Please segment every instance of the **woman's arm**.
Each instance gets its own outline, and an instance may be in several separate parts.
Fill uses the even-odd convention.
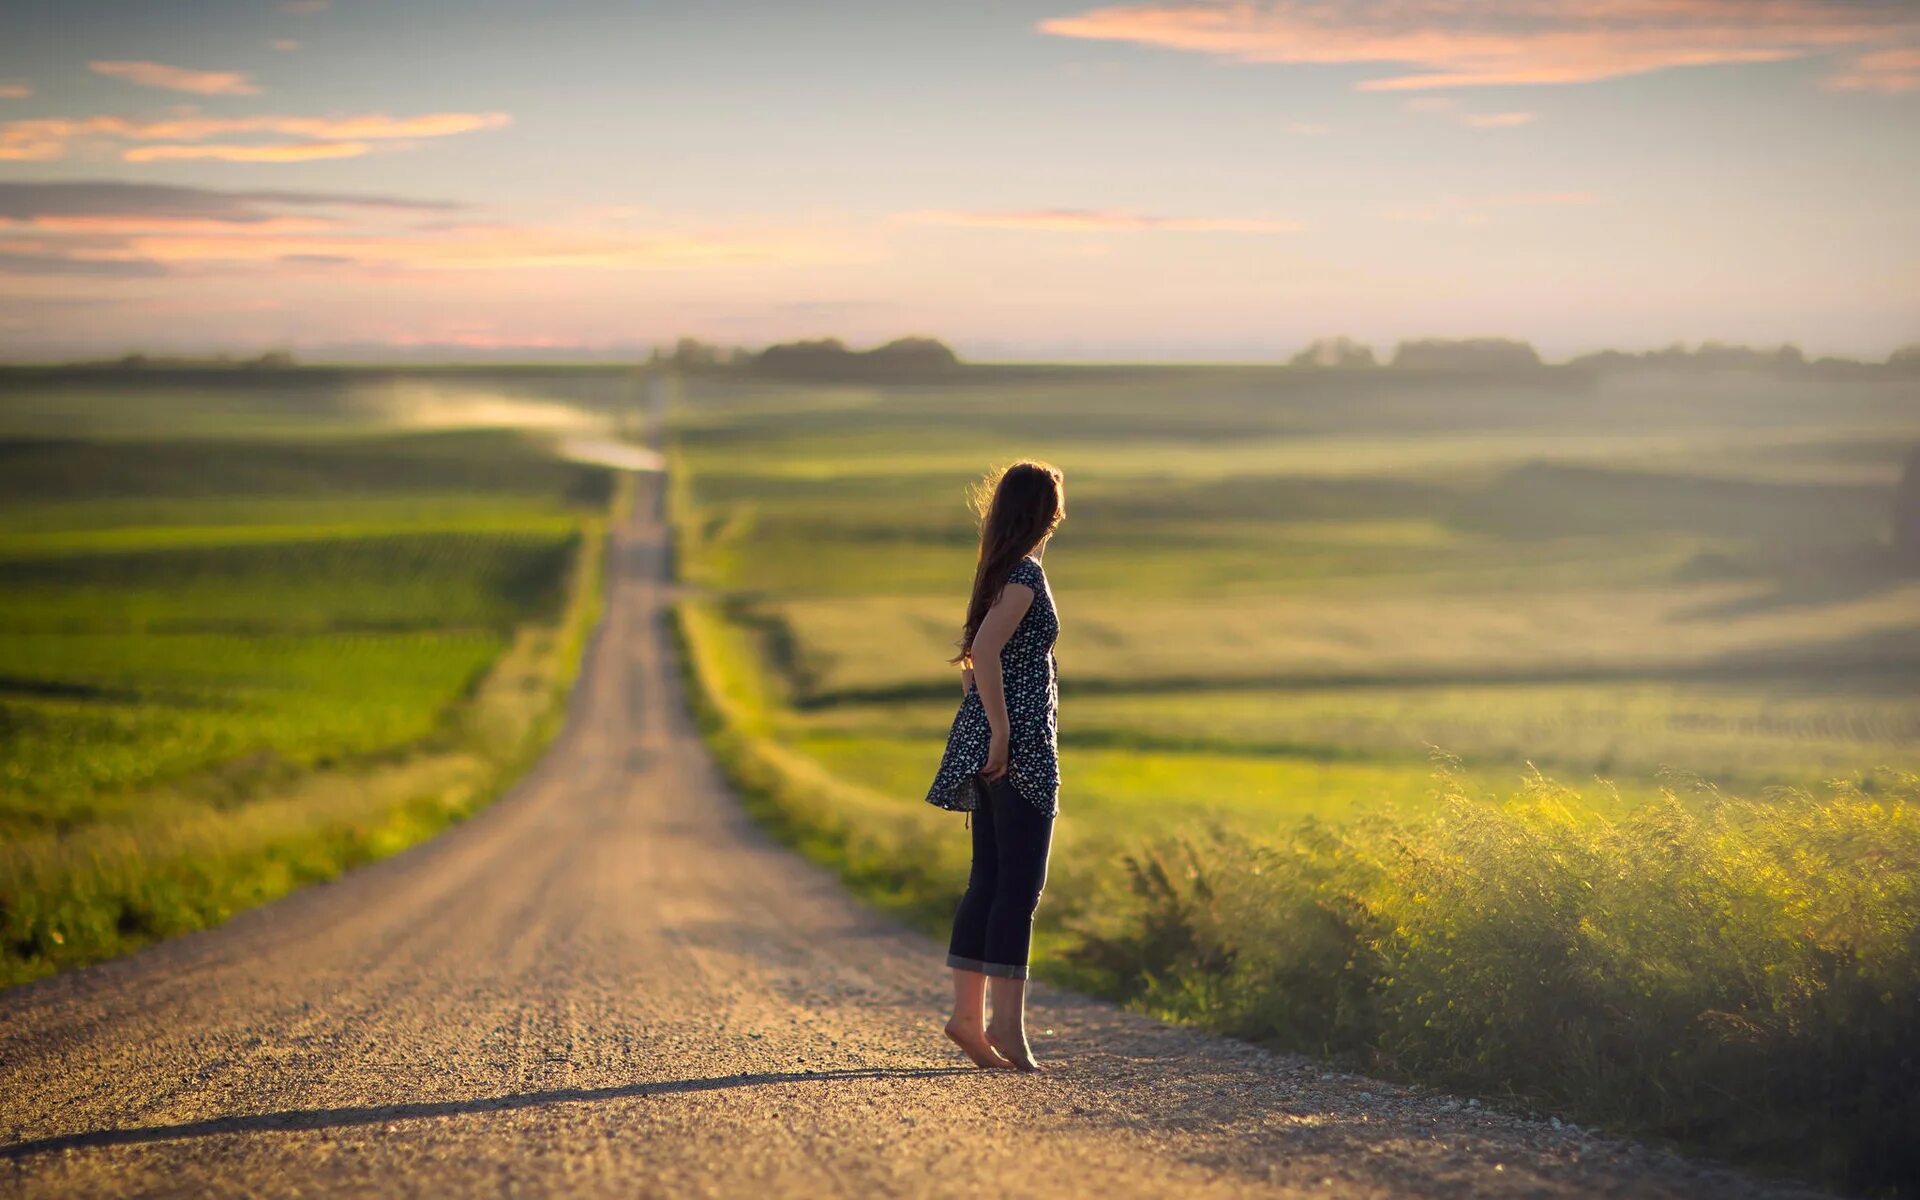
[[[1033,601],[1034,592],[1028,585],[1009,582],[1004,588],[1001,596],[989,610],[975,634],[970,653],[978,692],[991,729],[991,739],[987,763],[982,773],[989,780],[998,778],[1006,772],[1010,731],[1005,701],[1000,654]]]

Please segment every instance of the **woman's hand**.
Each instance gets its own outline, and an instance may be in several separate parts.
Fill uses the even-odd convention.
[[[975,674],[972,667],[963,667],[960,674],[963,697],[974,690],[975,684]]]
[[[980,776],[989,781],[995,780],[1006,774],[1009,754],[1009,737],[1007,733],[995,731],[991,734],[987,760]]]

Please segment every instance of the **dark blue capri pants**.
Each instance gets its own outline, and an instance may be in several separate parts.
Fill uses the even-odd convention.
[[[947,965],[998,977],[1027,978],[1034,915],[1044,886],[1054,821],[1017,793],[1006,775],[990,782],[975,776],[972,782],[976,805],[971,817],[972,861],[968,884],[955,914]]]

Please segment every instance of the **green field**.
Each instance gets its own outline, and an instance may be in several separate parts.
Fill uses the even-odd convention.
[[[1600,375],[1552,369],[1514,376],[1171,367],[982,371],[931,384],[797,386],[716,374],[681,379],[674,407],[674,506],[682,576],[697,589],[678,614],[697,696],[717,751],[764,820],[873,898],[938,930],[965,873],[959,823],[921,803],[959,694],[950,656],[975,549],[962,491],[988,464],[1033,455],[1066,470],[1069,516],[1045,557],[1060,612],[1062,818],[1041,922],[1044,970],[1168,1014],[1830,1178],[1881,1186],[1903,1167],[1893,1146],[1912,1099],[1884,1100],[1920,995],[1920,896],[1907,876],[1920,866],[1920,572],[1888,547],[1893,488],[1920,429],[1920,397],[1911,378],[1818,379],[1774,374]],[[1837,1079],[1857,1096],[1813,1098]]]
[[[331,372],[111,372],[0,371],[0,939],[0,979],[19,980],[221,919],[231,911],[417,840],[478,807],[529,762],[552,731],[596,606],[601,533],[617,487],[610,471],[562,460],[518,422],[546,429],[624,413],[635,393],[632,372]]]
[[[1425,795],[1430,748],[1451,751],[1496,789],[1537,765],[1573,782],[1603,776],[1631,795],[1654,791],[1664,768],[1688,770],[1736,790],[1813,785],[1880,766],[1920,769],[1920,579],[1881,548],[1901,455],[1920,435],[1920,400],[1909,383],[1791,384],[1772,379],[1481,381],[1325,379],[1302,371],[1168,370],[970,386],[795,388],[689,380],[678,408],[687,576],[728,597],[733,618],[759,640],[780,699],[782,733],[859,783],[912,798],[952,711],[955,684],[944,664],[973,551],[960,488],[987,463],[1029,453],[1068,470],[1069,517],[1047,560],[1062,611],[1063,767],[1070,810],[1096,816],[1160,801],[1258,822]],[[1187,780],[1169,793],[1133,782],[1147,770]]]

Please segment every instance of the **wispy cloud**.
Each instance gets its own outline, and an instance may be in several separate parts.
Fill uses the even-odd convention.
[[[17,252],[0,240],[0,275],[53,276],[77,276],[103,278],[153,278],[168,273],[162,264],[139,260],[85,258],[29,252]]]
[[[1041,22],[1041,31],[1063,37],[1129,42],[1209,54],[1245,62],[1397,66],[1414,70],[1369,79],[1357,85],[1364,90],[1582,83],[1679,67],[1772,62],[1877,45],[1920,42],[1920,8],[1881,0],[1490,0],[1352,0],[1339,4],[1310,0],[1185,0],[1117,5]],[[1841,79],[1902,78],[1910,68],[1859,70]],[[1877,83],[1839,84],[1893,90]]]
[[[149,61],[97,61],[89,62],[90,69],[98,74],[153,88],[203,95],[257,95],[260,90],[244,72],[202,71]]]
[[[122,156],[125,161],[137,163],[182,160],[207,160],[246,163],[281,163],[355,157],[369,153],[372,147],[369,143],[348,141],[290,143],[208,144],[166,144],[136,147],[126,151]]]
[[[417,219],[462,208],[452,203],[349,193],[226,191],[107,181],[73,181],[57,183],[0,182],[0,272],[130,277],[167,273],[222,273],[301,269],[357,269],[377,274],[566,268],[596,270],[672,269],[747,263],[819,262],[837,256],[836,247],[802,234],[721,229],[595,227]]]
[[[283,0],[279,7],[282,12],[294,14],[316,14],[328,10],[331,6],[331,0]]]
[[[33,89],[30,84],[23,82],[0,83],[0,99],[25,99],[33,96]]]
[[[1409,99],[1405,105],[1408,111],[1423,114],[1439,114],[1464,125],[1482,128],[1512,127],[1531,123],[1537,119],[1533,112],[1513,111],[1486,113],[1466,110],[1452,97],[1429,95],[1423,95]]]
[[[297,50],[300,44],[296,39],[280,38],[269,41],[269,46],[276,51],[285,52],[291,52]]]
[[[1920,92],[1920,47],[1880,51],[1860,56],[1827,80],[1828,86],[1836,90],[1873,91],[1887,93]]]
[[[1127,211],[1055,208],[1049,209],[974,211],[952,210],[926,210],[902,214],[897,218],[908,223],[1048,232],[1085,233],[1107,233],[1133,231],[1163,231],[1233,233],[1289,233],[1302,231],[1306,226],[1296,221],[1261,218],[1163,216],[1145,215]]]
[[[341,209],[390,211],[409,214],[446,213],[467,209],[467,205],[452,201],[407,198],[376,194],[275,190],[233,191],[126,181],[94,180],[36,182],[0,180],[0,220],[25,221],[70,217],[177,218],[254,225],[280,218],[279,210]]]
[[[241,162],[279,162],[352,156],[369,152],[373,142],[398,143],[502,127],[512,120],[507,113],[447,113],[401,117],[377,114],[318,117],[268,115],[229,117],[190,115],[152,120],[107,116],[29,119],[0,123],[0,160],[42,161],[60,159],[87,142],[164,142],[172,145],[123,148],[122,158],[135,162],[188,158],[202,158]],[[211,139],[239,135],[266,135],[306,140],[305,144],[271,143],[210,143]]]
[[[818,253],[808,246],[767,239],[663,232],[652,234],[560,229],[527,225],[481,232],[344,233],[303,236],[259,236],[249,233],[184,236],[158,235],[128,237],[122,249],[127,257],[166,264],[240,264],[305,260],[385,269],[459,271],[569,268],[603,270],[655,269],[745,262],[816,261]]]

